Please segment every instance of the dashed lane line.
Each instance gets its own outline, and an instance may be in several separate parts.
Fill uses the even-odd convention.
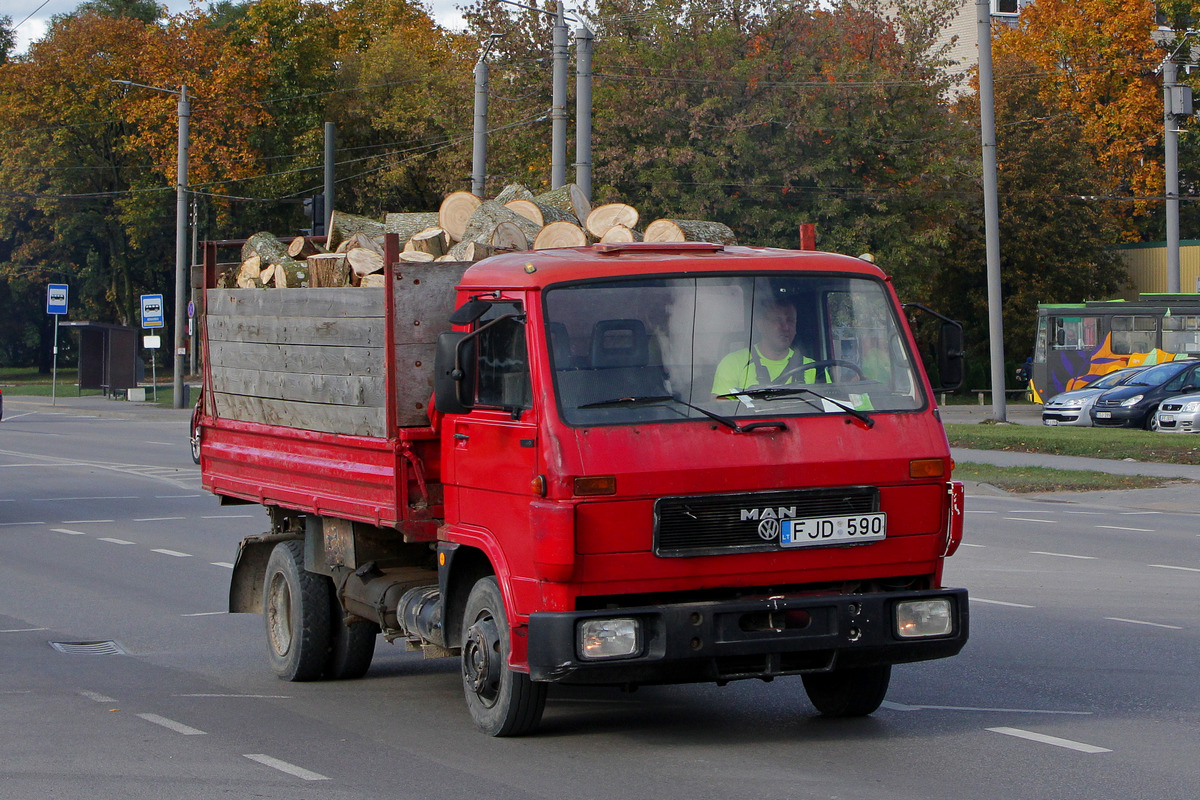
[[[1009,607],[1031,609],[1036,607],[1032,605],[1011,602],[985,599],[976,597],[970,597],[970,603],[979,603]]]
[[[109,537],[99,537],[97,541],[101,541],[121,545],[132,545],[136,543],[130,541],[117,538]]]
[[[993,727],[985,730],[1027,740],[1059,747],[1089,754],[1095,754],[1112,752],[1110,749],[1072,740],[1047,735],[1010,727]]]
[[[167,549],[152,549],[152,552],[179,558],[188,558],[192,557],[191,554]]]
[[[140,518],[131,519],[134,522],[145,522],[168,521],[177,521],[186,519],[186,517],[178,516],[172,516],[168,517]]]
[[[234,565],[229,562],[211,562],[210,561],[211,565],[229,569],[233,569]]]
[[[1194,572],[1200,573],[1200,568],[1194,568],[1181,566],[1157,564],[1150,564],[1149,567]]]
[[[182,735],[206,735],[206,732],[167,718],[151,713],[139,713],[136,716],[144,720],[171,730]]]
[[[1124,618],[1106,617],[1106,620],[1140,625],[1175,630],[1182,630],[1182,628],[1178,626]]]
[[[89,690],[79,690],[80,695],[97,703],[104,704],[114,704],[117,702],[114,698]]]
[[[1053,552],[1043,551],[1030,551],[1030,554],[1067,558],[1082,560],[1096,560],[1098,557]]]
[[[898,703],[890,701],[883,701],[882,706],[891,710],[902,711],[937,710],[946,711],[1030,714],[1057,715],[1090,716],[1093,712],[1083,711],[1013,708],[975,707],[935,705],[914,705]]]
[[[1093,527],[1100,529],[1108,529],[1125,531],[1136,532],[1155,532],[1155,529],[1146,529],[1129,527],[1108,525],[1097,525]]]
[[[89,535],[85,532],[79,531],[71,529],[63,528],[55,528],[51,531],[69,535],[76,536],[84,536]]]
[[[307,781],[317,781],[330,780],[327,776],[322,775],[265,754],[244,754],[244,757],[251,760]]]
[[[79,520],[62,520],[62,524],[89,524],[93,523],[97,524],[102,523],[113,523],[116,521],[112,519],[83,519]]]
[[[1054,520],[1030,518],[1014,517],[1006,517],[1003,519],[1010,521],[1020,521],[1047,524],[1056,524]]]

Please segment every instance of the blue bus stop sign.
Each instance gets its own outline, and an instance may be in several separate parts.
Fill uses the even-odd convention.
[[[141,306],[142,328],[159,328],[164,326],[163,295],[159,294],[141,296]]]
[[[64,284],[49,284],[47,294],[47,314],[56,315],[63,315],[67,314],[68,295],[68,285]]]

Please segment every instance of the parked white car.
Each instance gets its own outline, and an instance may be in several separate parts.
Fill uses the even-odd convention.
[[[1200,433],[1200,394],[1191,394],[1169,398],[1161,403],[1156,413],[1156,427],[1158,431],[1172,433]]]
[[[1096,398],[1107,390],[1123,384],[1131,377],[1144,370],[1146,366],[1136,366],[1119,369],[1101,376],[1086,387],[1061,393],[1047,400],[1043,406],[1042,419],[1044,425],[1053,426],[1060,425],[1093,426],[1089,411]]]

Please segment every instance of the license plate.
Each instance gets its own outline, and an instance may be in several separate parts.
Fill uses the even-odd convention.
[[[1172,423],[1176,420],[1173,414],[1159,414],[1159,421],[1162,423]]]
[[[1059,421],[1054,419],[1044,419],[1043,424],[1047,426],[1057,426],[1059,423]]]
[[[875,541],[886,539],[886,514],[882,512],[862,514],[802,519],[790,519],[782,521],[780,537],[781,547],[800,547]]]
[[[1106,419],[1111,418],[1113,412],[1107,411],[1098,411],[1094,413],[1097,418]]]

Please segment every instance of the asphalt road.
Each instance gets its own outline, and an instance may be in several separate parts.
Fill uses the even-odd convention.
[[[224,614],[227,584],[238,539],[266,529],[265,513],[251,506],[222,506],[203,492],[186,448],[186,411],[121,418],[19,405],[10,397],[0,429],[0,779],[5,799],[88,798],[613,798],[1053,799],[1143,798],[1195,800],[1200,770],[1200,516],[1008,497],[969,497],[966,544],[946,565],[946,582],[972,591],[972,642],[955,659],[897,667],[885,706],[868,720],[828,721],[815,716],[798,680],[640,689],[637,693],[554,688],[540,736],[496,741],[475,732],[465,711],[455,662],[423,659],[381,641],[370,674],[359,681],[289,685],[276,679],[266,666],[261,616]]]

